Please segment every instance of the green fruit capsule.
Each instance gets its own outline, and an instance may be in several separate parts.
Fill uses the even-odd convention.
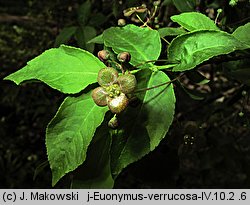
[[[120,95],[114,98],[108,98],[108,106],[111,112],[115,114],[119,114],[120,113],[124,110],[125,110],[129,103],[129,101],[125,94],[123,93],[120,94]]]
[[[107,92],[103,89],[105,88],[99,87],[95,88],[92,92],[92,97],[95,103],[99,106],[106,106],[107,104]]]
[[[119,76],[117,80],[119,85],[120,85],[120,89],[122,93],[128,94],[133,92],[135,90],[137,83],[135,76],[131,74],[125,74],[120,76]]]
[[[116,82],[118,77],[118,71],[115,69],[111,67],[107,67],[102,69],[98,72],[98,76],[97,80],[100,86],[108,86]]]

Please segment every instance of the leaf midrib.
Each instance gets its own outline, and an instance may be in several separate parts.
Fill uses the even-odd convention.
[[[193,55],[198,52],[200,52],[208,49],[215,48],[221,47],[219,48],[223,47],[222,48],[226,47],[226,46],[222,44],[222,45],[211,46],[209,47],[204,47],[200,49],[198,49],[191,53]],[[233,48],[232,50],[236,50],[238,48],[234,47]],[[228,53],[228,50],[227,51]]]

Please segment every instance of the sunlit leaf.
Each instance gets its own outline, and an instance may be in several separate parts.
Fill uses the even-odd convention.
[[[62,104],[54,118],[52,119],[47,128],[46,135],[46,142],[47,152],[51,170],[52,170],[52,185],[54,186],[59,180],[62,177],[67,173],[74,170],[85,161],[88,147],[95,133],[96,128],[100,125],[104,118],[104,116],[108,109],[107,107],[100,107],[95,104],[92,98],[90,93],[82,95],[78,97],[67,97]]]
[[[105,66],[101,61],[92,54],[88,52],[81,49],[63,45],[58,48],[50,49],[46,51],[37,57],[32,60],[28,62],[26,66],[18,71],[6,77],[5,80],[11,80],[18,84],[22,83],[23,81],[32,80],[36,79],[42,81],[47,84],[51,87],[65,93],[78,93],[90,84],[97,82],[97,75],[99,70]]]
[[[192,32],[179,36],[173,40],[168,48],[168,57],[169,61],[175,63],[180,63],[174,67],[173,71],[180,71],[189,70],[195,67],[205,61],[215,56],[226,54],[230,53],[236,50],[240,50],[246,48],[243,44],[231,35],[225,32],[219,31],[213,31],[206,30],[202,31],[198,31]]]
[[[172,21],[176,22],[184,28],[190,31],[200,30],[204,29],[213,30],[219,30],[219,29],[211,19],[203,14],[196,12],[187,12],[189,13],[184,13],[177,15],[172,16],[170,17]]]
[[[105,46],[110,47],[115,51],[113,52],[118,53],[126,51],[131,54],[131,60],[130,62],[133,66],[143,62],[151,60],[157,60],[160,54],[161,50],[161,45],[160,36],[158,32],[154,30],[147,28],[141,28],[134,25],[129,25],[122,27],[113,27],[108,29],[104,31],[103,36]],[[152,63],[146,66],[151,65]]]

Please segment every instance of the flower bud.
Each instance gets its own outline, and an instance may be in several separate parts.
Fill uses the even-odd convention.
[[[118,22],[118,26],[125,26],[126,24],[126,20],[124,19],[119,19]]]
[[[117,58],[120,62],[124,63],[122,62],[129,62],[131,58],[131,56],[129,52],[122,52],[118,54]]]
[[[132,74],[125,74],[120,76],[119,76],[117,80],[118,84],[120,85],[120,89],[122,93],[128,94],[133,92],[135,90],[137,83],[135,76]]]
[[[153,3],[154,6],[159,6],[161,3],[161,1],[159,0],[155,1]]]
[[[107,61],[110,57],[110,55],[108,51],[106,50],[102,50],[97,53],[99,54],[97,54],[99,59],[103,62]]]
[[[105,88],[99,87],[95,88],[92,92],[92,97],[95,103],[99,106],[106,106],[107,104],[107,92],[103,89]]]
[[[98,72],[98,76],[97,80],[100,86],[108,86],[116,82],[118,77],[118,71],[115,69],[111,67],[107,67],[102,69]]]

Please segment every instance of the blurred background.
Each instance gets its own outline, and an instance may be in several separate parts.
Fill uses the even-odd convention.
[[[152,8],[154,1],[143,1],[91,0],[87,1],[81,0],[0,0],[0,188],[51,188],[51,174],[47,160],[45,144],[45,130],[48,123],[54,115],[65,96],[59,92],[42,83],[34,83],[17,86],[11,82],[1,80],[7,75],[25,66],[27,62],[47,49],[58,46],[62,43],[86,49],[95,54],[103,48],[101,44],[86,43],[110,26],[117,26],[118,19],[124,19],[123,10],[135,6],[146,4],[148,8]],[[206,84],[198,85],[193,82],[185,75],[182,80],[182,86],[175,85],[176,96],[177,100],[175,119],[166,137],[156,149],[141,160],[127,167],[120,175],[115,183],[115,188],[250,188],[250,123],[249,82],[250,76],[249,60],[223,63],[215,61],[197,68],[211,81]],[[161,8],[158,14],[158,22],[154,23],[155,28],[170,26],[177,26],[170,21],[170,16],[188,11],[198,11],[207,15],[212,19],[216,18],[218,9],[223,9],[217,20],[220,27],[227,32],[231,32],[239,26],[249,22],[249,17],[250,4],[248,0],[231,1],[227,0],[206,0],[202,1],[192,0],[166,0],[159,3]],[[233,75],[238,66],[244,66],[249,72]],[[68,188],[69,184],[66,177],[55,188]],[[139,24],[132,19],[125,18],[128,23]],[[171,37],[167,40],[172,41]]]

